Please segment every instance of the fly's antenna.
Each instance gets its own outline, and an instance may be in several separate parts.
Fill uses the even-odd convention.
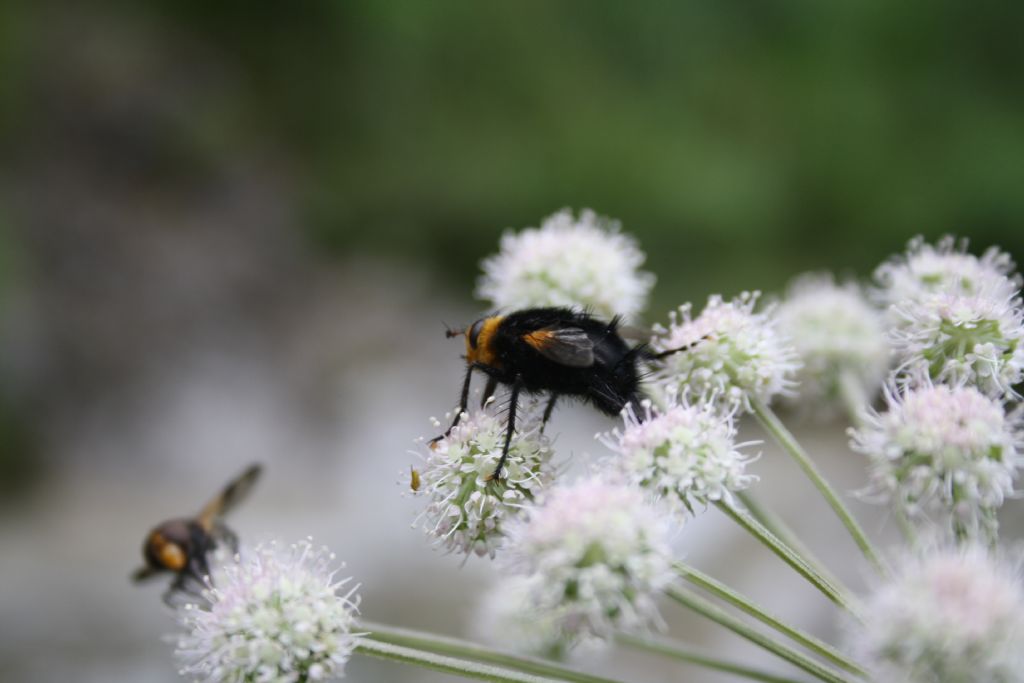
[[[445,328],[445,336],[449,339],[455,337],[462,336],[465,332],[462,330],[452,328],[445,323],[442,322]]]

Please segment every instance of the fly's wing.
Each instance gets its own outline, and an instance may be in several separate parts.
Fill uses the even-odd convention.
[[[263,470],[260,465],[250,465],[243,473],[233,480],[212,500],[204,506],[198,517],[199,524],[208,532],[213,531],[218,520],[248,495]]]
[[[522,335],[522,340],[547,359],[564,366],[581,368],[594,366],[594,347],[593,342],[584,330],[576,327],[566,327],[564,328],[547,328],[535,331]]]

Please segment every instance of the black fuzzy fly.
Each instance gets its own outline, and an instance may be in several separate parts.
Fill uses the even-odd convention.
[[[464,330],[467,366],[458,412],[448,430],[431,443],[444,439],[459,422],[462,414],[467,408],[473,371],[477,370],[489,377],[483,396],[484,403],[492,396],[498,384],[510,386],[507,428],[502,455],[491,479],[499,477],[507,456],[515,424],[519,393],[550,396],[542,420],[548,422],[558,397],[570,397],[590,404],[605,414],[616,416],[628,405],[638,407],[642,398],[639,361],[666,356],[679,350],[653,354],[644,345],[632,346],[619,334],[619,318],[605,321],[584,312],[566,308],[533,308],[480,319]],[[460,332],[449,330],[448,337],[459,336]]]

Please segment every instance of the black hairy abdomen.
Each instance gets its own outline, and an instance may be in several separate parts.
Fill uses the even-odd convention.
[[[639,376],[637,368],[638,349],[630,347],[617,332],[617,321],[602,321],[580,312],[557,308],[553,309],[531,309],[510,314],[503,321],[495,342],[498,356],[507,375],[498,379],[507,382],[514,381],[516,373],[528,393],[551,393],[570,396],[588,402],[609,415],[617,415],[626,404],[637,401],[639,388]],[[585,368],[569,367],[550,360],[522,339],[523,335],[540,330],[565,328],[574,327],[584,330],[593,343],[594,365]]]

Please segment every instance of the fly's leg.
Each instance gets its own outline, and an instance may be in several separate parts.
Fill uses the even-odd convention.
[[[542,430],[546,426],[552,415],[559,395],[553,393],[550,397],[542,418]]]
[[[472,373],[477,364],[469,364],[467,367],[462,388],[459,408],[454,417],[453,421],[447,430],[442,434],[430,440],[428,443],[432,447],[438,442],[447,437],[455,427],[459,424],[462,414],[467,410]]]
[[[522,386],[522,380],[517,376],[512,384],[507,425],[505,439],[502,454],[494,471],[488,478],[488,481],[500,478],[501,472],[507,458],[513,433],[514,433],[518,399]]]

